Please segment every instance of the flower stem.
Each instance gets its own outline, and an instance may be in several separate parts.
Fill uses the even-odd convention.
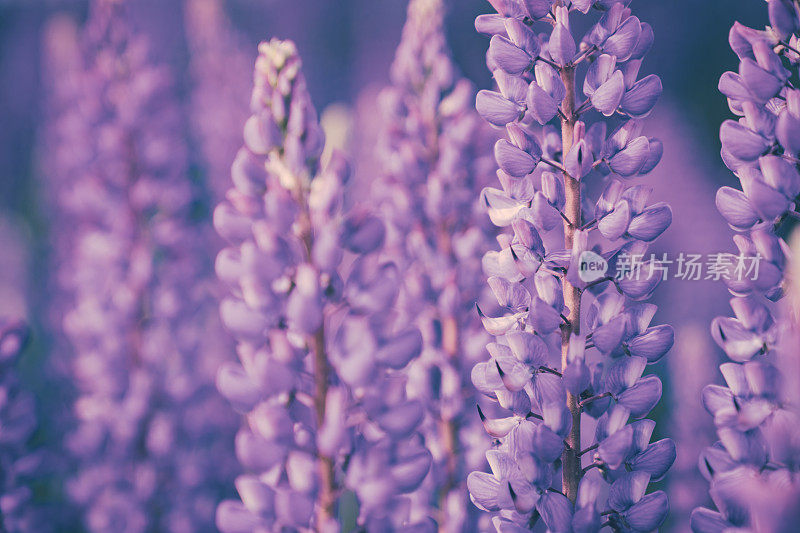
[[[316,418],[317,428],[321,428],[325,421],[326,407],[330,378],[331,369],[326,350],[325,320],[313,335],[309,342],[314,360],[314,407]],[[329,521],[336,517],[335,510],[338,489],[336,485],[335,474],[335,464],[333,458],[317,453],[317,464],[319,480],[319,489],[316,513],[316,531],[321,531]],[[305,249],[306,256],[310,261],[314,243],[313,231],[307,206],[307,194],[299,187],[295,193],[302,210],[300,221],[300,237]]]
[[[315,395],[314,402],[317,421],[317,427],[321,427],[324,422],[330,370],[325,348],[325,333],[323,324],[314,335],[313,342],[315,375]],[[336,491],[334,463],[332,458],[319,454],[318,463],[320,482],[319,505],[317,511],[317,528],[321,528],[327,521],[335,516]]]
[[[578,453],[581,447],[580,430],[581,411],[577,396],[567,392],[567,406],[572,416],[572,427],[566,438],[567,445],[562,455],[562,488],[565,495],[574,503],[577,497],[578,486],[581,476],[581,462]],[[577,119],[575,104],[575,71],[573,66],[566,66],[561,69],[561,77],[567,91],[561,107],[566,119],[561,119],[562,133],[562,154],[567,154],[572,147],[574,130]],[[580,182],[563,171],[566,201],[565,206],[566,218],[574,224],[564,223],[564,243],[567,250],[572,250],[576,226],[582,223]],[[580,313],[581,291],[570,283],[565,277],[563,281],[564,300],[569,312],[567,324],[562,329],[562,372],[566,369],[570,336],[579,333],[580,328]]]

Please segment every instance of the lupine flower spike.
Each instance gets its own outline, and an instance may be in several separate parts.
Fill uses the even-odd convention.
[[[705,407],[714,418],[719,441],[700,456],[700,470],[710,482],[710,494],[716,509],[698,508],[692,513],[691,528],[699,533],[728,531],[733,529],[773,532],[796,529],[796,508],[800,489],[800,416],[797,393],[797,323],[784,315],[775,303],[782,298],[791,280],[788,275],[788,248],[784,238],[792,220],[797,218],[797,198],[800,191],[798,168],[800,148],[800,92],[789,79],[797,77],[800,66],[800,18],[797,3],[787,0],[768,0],[769,27],[759,31],[736,23],[729,33],[729,43],[739,59],[739,72],[727,72],[720,78],[719,89],[728,98],[729,108],[740,119],[725,121],[721,127],[722,157],[729,169],[738,177],[742,188],[722,187],[717,194],[717,208],[736,233],[733,239],[739,253],[729,255],[728,285],[734,317],[717,317],[712,324],[712,336],[730,360],[719,367],[726,386],[708,385],[702,394]],[[745,275],[740,272],[741,263],[749,261]],[[749,273],[753,261],[759,266],[755,273]]]
[[[650,189],[629,182],[653,169],[662,156],[662,143],[642,134],[641,119],[651,111],[662,90],[657,75],[639,77],[639,68],[653,41],[653,30],[620,1],[490,0],[497,13],[477,17],[476,30],[491,36],[486,62],[498,87],[478,92],[476,106],[481,116],[507,134],[494,145],[500,188],[487,188],[481,193],[493,223],[512,231],[499,237],[500,250],[486,253],[482,264],[490,286],[503,310],[497,317],[480,314],[485,328],[496,340],[486,346],[491,359],[477,364],[471,373],[474,386],[496,402],[491,412],[479,412],[486,430],[496,441],[487,456],[492,473],[472,472],[467,481],[473,503],[492,514],[497,531],[530,531],[540,519],[550,531],[596,532],[605,525],[621,531],[652,531],[664,521],[669,509],[666,495],[660,491],[646,493],[649,482],[661,479],[676,458],[675,446],[669,438],[650,443],[655,423],[645,418],[661,397],[661,381],[654,375],[643,375],[647,365],[658,361],[673,345],[673,329],[666,325],[650,325],[657,308],[642,301],[651,295],[664,275],[656,258],[645,256],[648,245],[670,225],[672,214],[667,204],[649,202]],[[571,19],[600,14],[580,41],[573,36]],[[594,433],[582,433],[584,414],[597,420]]]
[[[406,399],[404,368],[420,351],[419,332],[413,329],[396,329],[390,311],[398,292],[397,266],[379,259],[386,231],[381,220],[363,211],[341,216],[342,193],[350,172],[341,155],[335,152],[324,169],[319,161],[325,142],[306,87],[296,47],[289,41],[262,42],[256,62],[250,116],[244,126],[244,144],[233,162],[227,199],[216,208],[214,219],[217,230],[231,244],[217,256],[216,273],[231,291],[220,307],[223,322],[237,339],[240,363],[223,366],[218,376],[218,388],[247,419],[236,439],[236,455],[247,473],[235,480],[240,499],[224,501],[217,510],[217,526],[224,532],[296,530],[339,531],[338,502],[345,492],[355,493],[359,506],[359,522],[368,530],[410,530],[425,526],[424,516],[418,524],[410,515],[410,502],[402,495],[416,489],[426,476],[432,460],[417,431],[424,414],[422,404]]]
[[[20,321],[0,318],[0,390],[4,399],[0,407],[0,421],[3,429],[0,441],[0,462],[3,466],[0,482],[0,507],[3,529],[7,531],[45,531],[49,530],[42,520],[44,516],[34,505],[29,481],[38,474],[42,461],[41,453],[31,452],[30,441],[37,424],[34,399],[32,394],[22,386],[15,367],[28,338],[28,328]]]
[[[387,220],[387,254],[396,259],[404,275],[400,300],[404,319],[421,327],[422,355],[412,364],[408,393],[426,405],[427,415],[423,428],[426,446],[435,456],[431,475],[415,496],[423,512],[436,517],[440,531],[477,530],[475,519],[481,515],[467,500],[465,486],[467,472],[482,467],[487,446],[473,408],[478,394],[469,382],[472,365],[483,357],[482,348],[489,339],[473,309],[483,287],[480,256],[491,247],[494,231],[476,197],[492,177],[491,134],[473,108],[474,90],[468,81],[458,76],[444,36],[445,0],[411,0],[407,19],[391,73],[392,85],[381,92],[382,130],[377,156],[386,170],[384,175],[373,184],[372,195]]]
[[[215,203],[222,200],[228,187],[228,168],[239,147],[241,125],[248,115],[247,97],[250,91],[250,75],[253,58],[246,52],[225,14],[222,0],[186,0],[185,7],[186,32],[191,56],[190,69],[192,74],[191,119],[206,175],[206,181]]]
[[[65,241],[57,245],[58,292],[55,299],[63,299],[63,332],[70,349],[69,377],[76,390],[74,427],[64,445],[73,458],[76,472],[66,485],[68,495],[88,531],[207,531],[234,465],[231,459],[233,430],[224,403],[214,389],[213,374],[225,353],[214,349],[221,334],[208,285],[212,275],[202,235],[208,233],[192,221],[191,208],[197,195],[187,175],[179,109],[172,97],[169,73],[149,62],[146,44],[129,31],[123,2],[102,0],[92,3],[89,19],[83,33],[81,64],[73,66],[67,113],[62,114],[62,132],[86,132],[87,135],[54,137],[54,141],[69,143],[69,147],[53,146],[57,199],[55,220]]]

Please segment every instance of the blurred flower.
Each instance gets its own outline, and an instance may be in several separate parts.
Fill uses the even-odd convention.
[[[22,322],[0,317],[0,391],[3,399],[0,405],[0,419],[3,430],[0,436],[0,462],[3,466],[0,478],[0,511],[2,515],[3,529],[10,532],[37,531],[49,530],[49,526],[43,521],[44,513],[38,512],[34,502],[31,482],[40,472],[42,457],[40,451],[32,451],[31,440],[37,425],[34,396],[25,389],[20,381],[15,367],[26,344],[29,333],[26,325]]]
[[[359,521],[367,530],[429,528],[424,519],[413,521],[405,494],[419,488],[432,462],[417,431],[423,416],[423,405],[406,397],[404,368],[420,351],[419,331],[394,322],[391,311],[397,294],[398,267],[378,258],[386,236],[383,222],[364,210],[354,210],[343,217],[340,205],[350,170],[340,153],[334,151],[324,168],[319,161],[325,141],[306,87],[296,46],[287,40],[261,43],[255,69],[250,116],[244,124],[244,142],[231,167],[232,186],[214,212],[215,227],[230,245],[217,256],[216,273],[231,291],[219,306],[223,322],[237,340],[240,363],[223,365],[218,375],[218,388],[247,419],[236,439],[237,457],[247,472],[235,480],[240,500],[226,500],[217,509],[217,525],[223,532],[313,528],[319,531],[339,530],[338,499],[344,489],[354,492],[359,502]]]
[[[184,7],[186,24],[186,35],[190,50],[190,69],[192,76],[191,112],[190,117],[205,169],[206,181],[215,201],[222,200],[227,189],[230,164],[239,148],[241,125],[247,117],[247,98],[250,88],[250,66],[253,60],[228,20],[221,0],[186,0]]]
[[[480,257],[490,246],[495,232],[477,200],[478,193],[488,182],[492,172],[489,150],[493,138],[472,107],[474,89],[468,81],[458,76],[446,43],[444,29],[445,2],[441,0],[412,0],[391,72],[392,84],[380,93],[381,114],[378,147],[373,157],[382,164],[382,175],[372,184],[371,195],[388,224],[386,252],[399,264],[402,277],[400,304],[405,321],[417,324],[422,333],[422,354],[410,367],[409,394],[422,402],[428,412],[422,428],[426,446],[434,455],[432,473],[414,497],[420,514],[436,517],[440,531],[474,530],[480,516],[465,497],[466,473],[482,466],[487,443],[476,436],[482,431],[473,411],[477,396],[469,383],[470,368],[482,357],[478,348],[489,340],[473,310],[483,288]]]
[[[727,386],[709,385],[703,391],[704,406],[713,415],[719,441],[700,455],[700,470],[710,482],[710,494],[717,511],[698,507],[691,516],[692,530],[702,533],[737,528],[768,532],[789,531],[794,526],[800,493],[798,470],[800,463],[800,415],[797,393],[797,323],[774,303],[782,298],[791,281],[787,274],[788,248],[781,236],[785,233],[786,219],[797,216],[795,202],[800,190],[796,135],[800,94],[788,80],[797,73],[800,56],[797,52],[800,15],[795,4],[781,0],[769,0],[768,11],[771,26],[760,32],[735,23],[728,39],[739,60],[739,73],[727,72],[720,79],[719,90],[727,96],[731,111],[742,118],[724,122],[720,130],[723,160],[741,181],[742,191],[724,186],[717,195],[717,208],[737,233],[733,239],[741,255],[757,256],[763,263],[757,276],[728,276],[734,317],[719,317],[712,322],[712,336],[732,361],[719,366]]]
[[[485,254],[482,265],[501,310],[488,316],[478,309],[485,329],[497,339],[486,346],[491,358],[474,366],[471,379],[478,390],[496,402],[490,414],[478,409],[486,431],[497,440],[487,456],[492,473],[472,472],[467,481],[473,503],[492,514],[497,531],[527,531],[541,518],[550,531],[598,531],[606,525],[619,530],[650,531],[660,526],[668,512],[667,496],[661,491],[645,494],[649,481],[661,479],[676,458],[675,445],[669,438],[650,443],[655,423],[644,418],[661,398],[661,381],[654,375],[643,375],[646,365],[657,361],[672,347],[674,334],[670,325],[650,326],[657,307],[639,301],[648,298],[660,281],[657,259],[646,257],[647,246],[669,226],[673,215],[666,203],[649,204],[650,189],[642,185],[628,186],[627,180],[649,173],[661,159],[662,143],[641,134],[640,118],[648,115],[661,93],[661,82],[655,74],[637,80],[640,64],[653,42],[653,31],[620,2],[572,2],[569,7],[550,1],[492,0],[497,13],[477,17],[476,29],[491,36],[487,62],[498,88],[478,92],[475,106],[484,119],[507,133],[494,147],[501,189],[486,188],[481,195],[493,223],[514,230],[497,238],[502,250]],[[588,14],[594,8],[603,14],[578,44],[572,34],[570,13]],[[587,282],[588,257],[598,257],[609,270]],[[583,81],[584,102],[576,101],[576,70],[591,60]],[[593,439],[581,437],[582,412],[596,420]],[[645,257],[639,269],[622,267],[633,256]],[[591,110],[613,118],[584,123]],[[601,187],[582,185],[589,179],[603,183]],[[539,21],[549,33],[535,32]],[[595,189],[602,193],[595,201],[589,196]],[[549,123],[558,116],[559,130]],[[554,479],[560,466],[562,482]]]
[[[71,353],[68,378],[78,393],[74,406],[75,427],[65,442],[78,470],[67,486],[69,498],[82,510],[84,526],[91,531],[206,531],[211,525],[217,500],[221,499],[232,470],[232,425],[225,406],[213,388],[213,373],[225,356],[217,339],[222,338],[213,304],[205,240],[207,229],[192,218],[198,192],[188,178],[180,112],[172,94],[169,72],[149,62],[147,44],[130,32],[122,3],[103,0],[94,2],[79,46],[53,38],[70,46],[68,87],[54,95],[54,108],[67,107],[54,117],[50,168],[54,186],[54,228],[58,290],[53,297]]]

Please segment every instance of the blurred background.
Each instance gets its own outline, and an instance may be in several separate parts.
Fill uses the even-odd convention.
[[[640,19],[654,26],[656,42],[642,69],[646,73],[657,72],[663,80],[664,97],[647,123],[648,134],[661,138],[665,147],[663,162],[646,179],[656,189],[653,198],[671,203],[675,222],[655,246],[655,252],[667,252],[673,260],[680,252],[707,254],[731,249],[730,232],[714,208],[715,189],[734,180],[719,158],[718,127],[730,114],[724,98],[717,91],[718,76],[737,64],[727,42],[728,30],[736,19],[752,27],[764,27],[767,12],[760,0],[675,0],[668,2],[636,0],[633,7]],[[36,309],[46,300],[47,217],[40,199],[47,194],[38,142],[45,115],[42,48],[43,28],[54,14],[66,14],[81,23],[87,15],[87,1],[27,0],[0,0],[0,271],[0,315],[27,316],[34,326],[34,341],[23,362],[23,373],[34,387],[43,387],[38,370],[49,349]],[[388,72],[405,17],[405,0],[228,0],[224,6],[247,51],[255,58],[257,42],[274,36],[295,40],[304,61],[312,98],[319,110],[334,109],[326,117],[349,124],[348,147],[356,158],[357,180],[371,180],[371,168],[358,164],[358,155],[369,152],[370,132],[369,116],[378,90],[388,81]],[[655,302],[661,307],[655,323],[673,323],[677,332],[676,347],[655,369],[665,381],[664,399],[655,415],[658,422],[656,439],[668,435],[678,440],[678,460],[664,483],[670,484],[673,511],[668,530],[688,530],[687,515],[703,491],[691,490],[700,482],[695,461],[699,447],[713,442],[712,421],[699,405],[699,391],[703,383],[715,379],[719,355],[707,331],[712,317],[727,313],[727,294],[721,283],[669,279],[656,293]],[[137,0],[130,2],[138,30],[150,37],[152,59],[170,65],[186,102],[191,91],[190,55],[185,32],[183,4],[180,0]],[[458,66],[479,89],[491,85],[484,61],[487,40],[473,30],[473,17],[490,9],[485,0],[451,0],[447,34]]]

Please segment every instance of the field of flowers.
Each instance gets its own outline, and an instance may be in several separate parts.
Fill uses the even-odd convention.
[[[0,244],[0,531],[119,533],[319,533],[600,532],[789,533],[800,531],[800,230],[800,0],[677,1],[579,0],[0,0]]]

